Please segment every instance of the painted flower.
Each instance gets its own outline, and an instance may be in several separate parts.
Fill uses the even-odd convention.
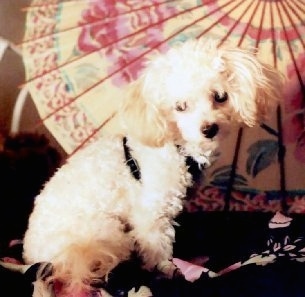
[[[110,0],[94,0],[89,3],[89,8],[83,12],[80,23],[82,30],[78,40],[78,49],[85,53],[103,50],[103,59],[106,56],[111,63],[108,70],[109,75],[112,76],[112,81],[115,85],[120,86],[133,80],[138,77],[139,71],[143,68],[146,54],[153,49],[157,48],[161,51],[165,50],[167,46],[163,42],[163,20],[175,13],[175,7],[168,5],[160,5],[159,1],[155,0],[145,0],[141,1],[125,0],[114,1]]]
[[[287,69],[288,83],[285,92],[285,112],[287,113],[287,117],[285,120],[283,130],[284,128],[284,138],[286,143],[296,143],[294,154],[295,158],[301,162],[305,164],[305,108],[304,95],[305,95],[302,91],[300,84],[300,79],[305,82],[305,53],[301,53],[296,61],[298,62],[299,76],[294,69],[291,64]]]

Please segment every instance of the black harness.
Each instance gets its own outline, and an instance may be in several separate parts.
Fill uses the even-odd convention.
[[[127,143],[127,139],[125,136],[123,139],[123,144],[124,152],[126,163],[127,164],[129,168],[131,173],[136,180],[140,180],[141,178],[141,173],[140,168],[135,158],[134,159],[131,153],[130,148]],[[196,161],[190,157],[186,157],[186,164],[188,168],[188,170],[191,174],[193,178],[193,181],[197,181],[200,180],[202,173],[200,167]]]
[[[131,174],[133,175],[136,180],[140,180],[141,178],[141,174],[139,166],[136,160],[132,157],[129,146],[127,144],[127,139],[125,136],[123,139],[123,145],[126,162],[127,165],[129,166]]]

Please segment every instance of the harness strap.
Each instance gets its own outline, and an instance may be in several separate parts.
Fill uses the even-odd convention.
[[[129,146],[127,144],[127,139],[125,136],[123,139],[123,145],[126,162],[127,165],[129,166],[131,174],[133,175],[136,180],[140,180],[141,178],[141,174],[139,166],[136,160],[132,157]]]
[[[141,179],[141,175],[140,168],[135,158],[131,155],[130,148],[127,143],[127,137],[123,137],[123,145],[126,162],[126,163],[130,169],[131,174],[133,175],[136,180],[140,180]],[[200,167],[196,161],[190,157],[186,157],[186,164],[189,172],[192,176],[194,182],[199,181],[202,175],[202,171]]]

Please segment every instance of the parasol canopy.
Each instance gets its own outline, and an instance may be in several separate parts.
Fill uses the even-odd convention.
[[[220,44],[229,41],[237,46],[256,48],[259,59],[274,66],[286,76],[287,81],[283,98],[271,121],[256,129],[232,133],[229,143],[216,166],[211,169],[207,179],[210,186],[202,189],[194,204],[189,208],[221,209],[225,208],[238,210],[255,209],[276,210],[284,206],[294,211],[305,211],[305,115],[305,89],[304,85],[305,73],[305,2],[300,0],[285,1],[259,0],[221,0],[217,1],[201,0],[65,0],[33,0],[27,11],[26,29],[22,47],[28,88],[43,122],[69,155],[100,134],[111,132],[116,129],[115,116],[118,106],[124,97],[124,86],[136,79],[144,66],[147,57],[155,51],[165,51],[174,44],[192,38],[199,38],[204,36],[217,37]]]

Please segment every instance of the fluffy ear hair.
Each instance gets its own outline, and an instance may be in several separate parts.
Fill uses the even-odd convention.
[[[224,50],[223,55],[224,62],[228,71],[229,82],[232,93],[229,94],[234,108],[239,116],[241,121],[251,127],[265,120],[270,114],[281,98],[283,85],[283,77],[277,70],[266,64],[262,63],[256,58],[254,54],[249,51],[236,48],[232,48]]]
[[[167,135],[168,127],[164,115],[160,109],[156,106],[147,98],[144,89],[144,78],[140,78],[131,84],[129,88],[127,98],[124,98],[124,102],[120,114],[123,125],[128,134],[148,146],[157,147],[164,145]]]

